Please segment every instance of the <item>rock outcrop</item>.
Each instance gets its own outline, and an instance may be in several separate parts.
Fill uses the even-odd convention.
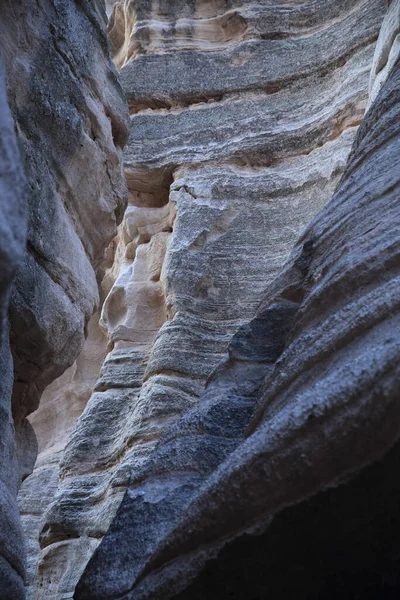
[[[106,355],[107,338],[99,325],[99,314],[97,311],[88,323],[87,338],[80,354],[74,364],[60,377],[47,387],[41,398],[40,407],[29,419],[38,438],[38,456],[33,473],[24,481],[19,492],[19,505],[26,545],[28,562],[27,566],[26,589],[28,599],[33,598],[37,566],[40,554],[39,537],[43,514],[53,499],[58,483],[60,461],[71,430],[84,408],[93,391],[102,364]]]
[[[48,0],[34,6],[28,1],[5,0],[1,5],[0,44],[7,78],[7,93],[22,158],[18,159],[3,87],[1,101],[2,138],[1,143],[1,254],[2,390],[1,479],[0,597],[5,600],[24,598],[22,582],[10,583],[2,566],[5,559],[21,579],[24,574],[24,558],[15,496],[20,483],[33,470],[37,452],[36,436],[26,417],[36,409],[44,389],[72,365],[82,348],[89,320],[99,303],[98,279],[101,275],[104,250],[115,236],[126,205],[126,183],[121,167],[122,148],[127,138],[128,113],[125,99],[112,63],[106,36],[107,21],[103,3],[99,0],[70,3]],[[17,176],[19,162],[25,171],[28,209],[28,228],[26,232],[26,217],[21,216],[21,186]],[[10,336],[13,361],[9,358],[5,314],[10,295]],[[9,286],[22,247],[25,252],[10,293]],[[15,365],[11,417],[10,393]],[[38,487],[37,496],[45,492]]]
[[[234,335],[226,360],[215,371],[197,407],[168,429],[144,469],[134,472],[132,484],[106,536],[85,571],[74,597],[78,600],[123,598],[127,599],[274,598],[396,598],[400,591],[398,567],[399,504],[400,492],[397,473],[400,430],[399,392],[400,326],[399,270],[400,266],[400,65],[396,33],[388,43],[386,35],[400,15],[400,2],[392,3],[378,45],[372,77],[372,90],[380,87],[357,136],[346,170],[335,194],[302,234],[281,272],[268,288],[254,318]]]
[[[25,183],[21,160],[14,131],[14,125],[7,101],[5,74],[2,60],[0,56],[0,367],[1,371],[0,386],[0,597],[5,600],[20,600],[23,596],[24,582],[23,537],[18,514],[16,498],[19,482],[19,468],[18,468],[14,426],[11,409],[13,374],[12,360],[9,342],[9,325],[7,315],[13,277],[24,254],[27,225],[27,218],[25,200]]]
[[[130,203],[119,232],[114,265],[106,277],[106,286],[113,284],[102,310],[101,323],[109,338],[109,350],[93,393],[73,430],[60,465],[60,480],[40,534],[42,550],[37,581],[37,599],[71,597],[81,571],[108,530],[127,488],[129,488],[117,517],[82,582],[79,593],[108,600],[129,590],[193,493],[243,437],[262,380],[283,351],[300,298],[295,294],[276,308],[272,325],[268,312],[248,325],[303,228],[332,196],[344,170],[354,138],[367,104],[369,75],[385,3],[378,0],[323,2],[287,5],[244,2],[170,2],[157,4],[140,0],[117,3],[110,21],[110,38],[131,112],[131,131],[124,157]],[[224,356],[234,335],[229,358],[203,391],[207,378]],[[225,424],[219,414],[225,410],[226,393],[235,400]],[[153,455],[161,436],[184,413],[188,418],[169,431]],[[265,334],[276,329],[278,338],[264,348]],[[117,535],[122,544],[119,552],[108,552]],[[197,444],[185,430],[202,429]],[[249,355],[246,349],[259,339],[259,349]]]
[[[124,100],[116,75],[111,66],[104,34],[105,18],[100,2],[83,2],[77,7],[58,2],[45,9],[31,12],[29,3],[8,1],[2,7],[1,41],[7,74],[8,92],[23,151],[29,190],[29,225],[27,251],[13,289],[11,304],[11,339],[15,364],[14,413],[21,443],[28,439],[25,416],[37,408],[40,396],[46,386],[73,363],[84,343],[84,329],[99,300],[95,269],[99,266],[106,246],[116,234],[116,216],[122,218],[125,200],[125,184],[120,167],[121,148],[126,140],[126,125]],[[30,455],[29,448],[20,446],[25,462]],[[22,477],[34,465],[22,466]],[[87,52],[87,40],[91,40],[92,52]],[[27,23],[24,27],[25,43],[22,37],[21,23]],[[96,223],[93,227],[93,215],[96,210]]]

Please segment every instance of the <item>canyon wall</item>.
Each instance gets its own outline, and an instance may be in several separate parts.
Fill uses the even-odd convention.
[[[109,250],[100,323],[104,337],[93,323],[93,334],[76,365],[46,392],[44,403],[32,420],[39,436],[41,454],[33,475],[27,479],[19,498],[30,546],[32,597],[49,600],[72,597],[83,568],[112,524],[81,583],[79,597],[114,598],[129,591],[197,488],[242,439],[262,382],[285,347],[302,291],[293,289],[271,319],[263,314],[251,320],[301,231],[332,196],[343,173],[354,138],[367,106],[369,74],[386,3],[377,0],[322,2],[286,5],[240,1],[152,2],[140,0],[116,2],[109,25],[110,40],[131,114],[130,135],[123,159],[129,191],[128,207],[117,237]],[[34,576],[38,552],[39,527],[41,551],[38,573]],[[222,359],[224,365],[215,372],[204,391],[207,379]],[[271,343],[265,341],[268,330],[278,332]],[[97,376],[96,371],[107,348],[108,353]],[[54,408],[65,413],[54,418]],[[187,420],[172,424],[187,413]],[[94,357],[92,338],[98,351]],[[79,368],[79,360],[89,368]]]
[[[107,20],[102,0],[73,2],[46,1],[34,6],[28,1],[5,0],[1,6],[0,43],[6,74],[8,102],[12,113],[21,159],[17,155],[12,137],[4,92],[2,96],[2,204],[1,240],[2,282],[2,418],[1,494],[2,514],[0,540],[1,572],[0,597],[5,600],[21,599],[25,596],[21,579],[7,587],[10,577],[9,564],[20,578],[24,577],[24,551],[15,497],[21,481],[32,472],[37,452],[36,436],[26,416],[37,409],[43,390],[72,365],[82,348],[88,323],[100,300],[98,278],[102,276],[104,250],[115,236],[126,205],[126,184],[121,167],[122,148],[127,138],[127,106],[111,58],[106,36]],[[19,162],[25,171],[28,220],[21,214],[21,185],[17,176]],[[13,364],[8,354],[5,309],[10,295],[9,317],[10,337]],[[9,294],[10,279],[20,252],[19,245],[26,249]],[[10,415],[13,368],[12,419]]]
[[[373,599],[398,597],[400,586],[398,556],[400,487],[398,477],[400,422],[399,400],[400,318],[399,272],[400,264],[400,61],[398,41],[400,18],[400,2],[393,2],[385,19],[374,59],[371,80],[372,103],[359,130],[346,169],[336,193],[303,232],[279,274],[265,292],[255,317],[237,331],[230,344],[227,357],[212,374],[198,405],[167,430],[147,464],[137,473],[109,531],[88,565],[73,597],[79,600],[122,598],[126,599],[275,598]]]
[[[12,360],[9,342],[9,326],[7,315],[12,282],[17,268],[23,257],[27,226],[27,218],[25,200],[25,183],[21,160],[14,131],[14,125],[7,102],[5,72],[0,56],[0,367],[1,371],[0,386],[0,542],[0,597],[5,600],[18,600],[23,597],[24,583],[23,537],[18,514],[16,498],[19,482],[15,432],[11,409],[13,374]]]

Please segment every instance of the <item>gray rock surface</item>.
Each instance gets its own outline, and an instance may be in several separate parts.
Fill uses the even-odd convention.
[[[235,38],[211,51],[204,51],[194,39],[191,49],[182,48],[177,42],[177,32],[172,36],[177,47],[170,48],[167,39],[159,50],[140,54],[122,69],[121,78],[131,109],[135,111],[151,99],[155,107],[165,108],[202,102],[219,102],[227,96],[257,90],[271,94],[294,81],[310,75],[323,74],[345,61],[361,47],[365,46],[376,38],[376,23],[382,13],[382,3],[374,1],[356,2],[332,2],[329,9],[319,1],[308,7],[304,30],[300,32],[291,24],[285,35],[279,30],[285,20],[301,20],[304,7],[296,6],[291,9],[257,3],[236,2],[238,13],[226,6],[225,19],[232,19],[232,14],[242,14],[241,18],[246,24],[246,35],[241,39]],[[284,19],[283,11],[290,14]],[[152,77],[147,76],[151,69]],[[152,24],[155,30],[158,24]]]
[[[28,417],[38,439],[38,455],[33,473],[23,482],[18,495],[18,500],[27,552],[27,564],[26,587],[27,600],[34,598],[37,565],[40,554],[39,537],[43,514],[53,499],[58,485],[59,471],[59,464],[72,427],[83,410],[92,393],[97,380],[99,371],[106,354],[107,338],[99,326],[99,314],[97,311],[90,320],[87,329],[87,337],[83,348],[75,363],[50,385],[46,389],[41,398],[39,409]]]
[[[17,509],[16,498],[19,483],[14,424],[11,409],[11,404],[13,377],[13,366],[9,343],[9,325],[7,315],[12,282],[18,266],[22,259],[25,247],[27,224],[25,185],[21,159],[14,130],[14,125],[7,101],[5,73],[1,56],[0,57],[0,373],[0,557],[0,600],[21,600],[23,596],[24,558],[22,532]]]
[[[36,436],[26,417],[36,409],[44,389],[73,363],[82,348],[89,319],[99,302],[98,275],[106,247],[115,235],[126,204],[126,183],[121,167],[122,147],[127,138],[127,107],[110,55],[105,33],[107,25],[103,2],[99,0],[74,3],[46,1],[33,5],[28,1],[5,0],[1,5],[0,42],[7,82],[5,91],[3,66],[1,72],[0,208],[0,252],[1,280],[0,301],[1,341],[0,529],[0,596],[2,600],[23,599],[24,553],[16,496],[21,482],[32,470],[37,454]],[[54,483],[44,476],[37,486],[36,499],[41,504]],[[24,214],[21,188],[22,168],[25,172],[28,215]],[[33,518],[26,526],[28,531],[37,527]],[[19,266],[11,291],[10,286],[18,261]],[[10,331],[6,315],[9,302]],[[7,106],[6,93],[14,122]],[[21,157],[15,147],[18,141]],[[13,358],[10,354],[9,336]]]
[[[231,2],[162,3],[158,6],[143,2],[119,3],[111,21],[112,35],[121,34],[122,45],[114,43],[131,109],[131,131],[124,159],[129,190],[129,206],[118,236],[116,279],[102,309],[101,321],[111,344],[95,390],[71,434],[60,467],[60,481],[52,503],[46,514],[40,538],[42,552],[38,575],[38,598],[54,599],[72,595],[81,569],[108,530],[127,487],[129,489],[118,516],[96,556],[107,558],[92,565],[91,597],[111,599],[128,590],[181,509],[181,494],[187,499],[242,437],[265,369],[284,342],[284,338],[265,355],[242,365],[242,351],[234,346],[230,353],[246,377],[237,377],[234,396],[239,399],[226,426],[235,427],[230,441],[218,443],[215,431],[226,431],[218,416],[230,378],[230,362],[218,377],[218,394],[202,395],[208,376],[226,354],[230,340],[252,317],[302,229],[333,194],[343,172],[354,137],[368,101],[368,82],[375,43],[383,16],[383,1],[350,2],[314,2],[304,13],[304,5],[292,4],[285,22],[277,3],[267,12],[263,3]],[[179,429],[154,450],[168,426],[199,404],[209,407],[207,452],[202,460],[202,437],[195,443]],[[222,37],[210,46],[218,27],[232,16],[232,9],[249,21],[244,34]],[[254,329],[243,328],[244,339],[260,336],[269,323],[262,317]],[[286,305],[277,307],[276,326],[292,311]],[[184,22],[197,30],[183,42],[180,32]],[[126,18],[122,24],[132,26],[127,37],[116,17],[117,8]],[[121,550],[109,555],[108,546],[116,548],[115,533]],[[172,23],[177,34],[161,34]],[[155,34],[144,42],[146,28]],[[291,51],[292,60],[279,60]],[[187,427],[197,427],[196,417]],[[197,459],[194,474],[189,467]],[[245,344],[239,333],[238,347]],[[167,459],[159,463],[159,452]],[[239,414],[244,418],[233,426]]]
[[[85,327],[99,300],[96,270],[102,259],[105,247],[116,234],[116,219],[121,219],[126,200],[125,184],[120,165],[121,149],[126,139],[126,122],[125,101],[110,59],[104,31],[106,24],[102,2],[82,2],[78,5],[55,2],[31,12],[29,1],[16,3],[10,0],[2,3],[1,42],[7,75],[8,93],[23,154],[28,184],[29,224],[27,250],[13,288],[11,302],[11,342],[14,358],[15,380],[13,399],[13,409],[17,432],[22,478],[31,472],[36,455],[34,437],[25,416],[37,408],[41,394],[46,386],[72,364],[83,345]],[[98,216],[93,227],[93,213]]]
[[[129,490],[109,532],[86,569],[74,596],[77,600],[107,598],[141,599],[260,598],[396,598],[400,590],[398,570],[399,498],[398,468],[400,428],[399,396],[400,320],[399,273],[400,259],[400,57],[396,58],[361,126],[346,169],[336,193],[301,235],[283,269],[267,290],[254,318],[234,336],[226,361],[215,371],[198,406],[169,429],[144,469]],[[256,399],[256,412],[249,426],[251,406]]]

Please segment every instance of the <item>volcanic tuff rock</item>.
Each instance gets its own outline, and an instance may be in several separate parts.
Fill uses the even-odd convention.
[[[73,425],[83,410],[92,393],[101,366],[106,354],[107,338],[99,325],[99,315],[97,311],[90,320],[87,329],[87,338],[80,354],[74,364],[60,377],[47,387],[42,396],[39,409],[29,417],[38,439],[38,458],[32,475],[22,483],[18,498],[28,558],[26,584],[27,598],[33,598],[36,572],[40,552],[39,535],[43,513],[52,500],[58,484],[59,463]],[[79,555],[75,559],[79,568]]]
[[[19,577],[23,576],[23,551],[15,497],[19,484],[33,469],[38,444],[26,416],[37,408],[43,389],[72,365],[83,346],[86,325],[99,302],[97,271],[103,259],[104,250],[115,235],[126,204],[126,184],[121,168],[121,149],[127,138],[127,107],[109,52],[105,32],[107,21],[101,0],[73,2],[45,0],[39,4],[24,0],[5,0],[1,3],[0,42],[7,78],[8,100],[13,116],[27,182],[28,232],[21,211],[21,178],[17,179],[19,162],[3,88],[1,100],[2,137],[1,142],[1,277],[2,367],[1,470],[0,597],[5,600],[24,598],[21,580],[7,588],[11,576],[5,559],[12,565]],[[25,242],[26,250],[12,287],[10,305],[10,333],[14,367],[14,383],[12,405],[13,423],[10,414],[10,396],[12,381],[12,364],[8,349],[5,315],[12,275]]]
[[[284,267],[265,294],[254,318],[237,332],[230,345],[228,356],[212,375],[198,405],[170,428],[145,466],[134,472],[131,486],[108,533],[86,569],[74,597],[78,600],[123,598],[127,600],[151,599],[256,598],[397,598],[400,591],[398,556],[400,488],[398,474],[400,423],[399,396],[400,374],[400,272],[400,58],[397,48],[384,40],[392,19],[400,17],[400,3],[395,3],[382,28],[372,80],[378,75],[381,89],[362,123],[344,175],[335,194],[302,234]],[[379,77],[386,64],[381,50],[393,67]],[[251,421],[252,406],[256,400],[256,412]]]
[[[100,321],[111,344],[93,393],[72,432],[61,462],[59,484],[45,517],[40,538],[42,551],[37,582],[37,598],[56,599],[72,594],[81,569],[107,531],[124,494],[129,487],[119,514],[83,581],[98,598],[112,598],[132,586],[136,576],[180,511],[174,499],[190,498],[196,487],[238,443],[244,433],[262,379],[283,349],[297,300],[296,294],[277,307],[272,326],[268,313],[249,325],[269,283],[273,281],[301,230],[331,197],[344,170],[353,140],[368,100],[368,82],[375,44],[386,4],[378,0],[322,2],[286,6],[242,1],[152,3],[140,0],[117,3],[110,24],[110,37],[131,111],[131,131],[124,158],[129,191],[129,206],[119,232],[114,265],[106,276],[105,285],[112,288],[104,304]],[[219,390],[202,395],[201,406],[210,408],[197,445],[173,428],[153,455],[160,437],[176,419],[196,407],[208,377],[226,353],[231,338],[230,360],[214,379]],[[225,390],[236,402],[225,425],[217,416],[225,407]],[[266,331],[279,330],[278,340],[263,348]],[[181,427],[198,430],[198,410]],[[118,534],[122,551],[111,556],[108,549]],[[245,359],[247,346],[261,339],[259,351]],[[221,438],[232,427],[227,440]],[[188,479],[180,480],[183,469]],[[222,441],[216,441],[215,427]]]
[[[0,56],[0,369],[1,373],[0,384],[0,559],[0,597],[5,600],[18,600],[23,597],[23,578],[24,572],[23,549],[23,539],[16,502],[19,480],[14,428],[11,410],[11,401],[13,378],[12,360],[9,344],[9,328],[7,313],[12,282],[19,262],[22,260],[26,236],[27,222],[25,199],[25,183],[23,175],[22,162],[18,151],[12,118],[7,104],[5,74],[2,61]]]
[[[49,2],[49,8],[31,11],[29,2],[6,2],[2,4],[1,39],[7,75],[9,97],[23,150],[29,189],[29,225],[27,251],[13,289],[11,304],[11,337],[15,367],[14,410],[17,428],[26,429],[25,415],[36,409],[43,389],[73,363],[83,344],[85,324],[94,311],[99,299],[95,270],[101,261],[105,247],[116,233],[116,218],[122,218],[125,199],[125,183],[122,177],[119,158],[126,136],[125,104],[116,76],[111,66],[104,34],[105,18],[100,3],[83,2],[76,6],[62,2]],[[21,455],[29,456],[28,448],[21,449]],[[94,210],[97,216],[95,228],[92,223]],[[91,40],[89,53],[86,40]]]

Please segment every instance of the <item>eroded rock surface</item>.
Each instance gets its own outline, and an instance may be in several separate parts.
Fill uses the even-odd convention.
[[[40,554],[39,537],[43,514],[53,499],[58,484],[59,474],[59,464],[71,430],[84,408],[93,391],[101,366],[106,354],[108,340],[103,331],[99,326],[99,314],[97,311],[89,322],[84,347],[74,364],[60,377],[47,387],[41,399],[40,406],[29,418],[38,439],[38,456],[33,473],[24,481],[18,494],[19,505],[26,545],[28,559],[26,583],[27,598],[33,598],[37,566]],[[76,556],[76,562],[79,569],[79,556]]]
[[[231,338],[240,330],[246,338],[258,337],[269,328],[268,320],[261,318],[255,328],[239,329],[252,318],[300,232],[331,197],[342,174],[368,99],[368,82],[374,50],[386,3],[375,0],[359,2],[316,2],[307,7],[295,3],[283,12],[279,4],[265,6],[246,2],[119,2],[110,21],[111,38],[131,112],[131,131],[124,159],[130,200],[116,252],[118,267],[110,279],[117,276],[103,307],[101,321],[110,340],[110,348],[94,392],[72,432],[61,463],[60,481],[41,532],[42,555],[38,574],[38,599],[72,595],[78,578],[75,556],[81,567],[90,557],[109,527],[127,488],[130,490],[82,585],[90,597],[114,599],[131,587],[186,501],[244,434],[265,368],[275,361],[285,343],[285,336],[267,352],[250,359],[236,379],[237,415],[245,414],[231,438],[213,448],[214,430],[221,426],[219,401],[231,384],[230,362],[217,378],[219,390],[215,396],[202,395],[207,378],[225,355]],[[171,433],[152,455],[161,436],[183,414],[197,406],[201,396],[210,416],[209,445],[202,460],[204,434],[196,447],[189,436]],[[288,306],[277,307],[276,327],[293,313],[291,303],[299,301],[295,293]],[[239,360],[241,370],[244,349],[240,332],[231,360]],[[110,554],[108,548],[121,541],[120,550]],[[160,453],[169,457],[164,464],[156,458]],[[198,463],[193,473],[189,468],[196,456]]]
[[[99,303],[98,277],[105,249],[115,235],[126,205],[126,183],[121,167],[122,148],[127,138],[127,106],[111,58],[106,37],[107,22],[103,2],[99,0],[75,2],[49,1],[39,2],[5,0],[1,5],[0,41],[7,81],[7,93],[21,155],[17,154],[2,82],[1,113],[1,263],[1,363],[2,409],[1,458],[0,597],[5,600],[23,599],[24,595],[22,584],[24,557],[16,500],[17,488],[32,470],[37,454],[36,436],[26,417],[36,409],[44,389],[72,365],[82,348],[89,320]],[[21,215],[21,187],[18,172],[21,161],[27,181],[28,229],[26,242],[26,217]],[[12,286],[9,315],[12,363],[7,342],[6,311],[10,294],[10,283],[22,248],[26,250]],[[37,484],[36,497],[40,507],[54,482],[45,474]],[[27,532],[36,529],[34,503],[30,508],[32,520],[26,525]],[[42,420],[47,433],[56,426],[57,418],[53,409],[50,427]],[[11,419],[10,398],[14,362],[14,380]],[[56,435],[60,444],[62,435],[59,429]],[[6,569],[8,562],[16,573]],[[72,411],[67,419],[75,420]]]
[[[23,538],[18,514],[16,498],[19,482],[19,476],[14,425],[11,407],[13,376],[13,368],[9,342],[9,325],[7,315],[12,282],[19,264],[22,260],[25,246],[27,226],[25,187],[21,157],[18,150],[13,121],[7,101],[5,72],[0,55],[0,368],[1,372],[0,383],[0,599],[5,600],[22,600],[24,587],[24,559]]]
[[[6,2],[2,4],[1,41],[7,75],[8,93],[23,153],[29,189],[29,225],[27,251],[13,288],[11,303],[11,340],[14,357],[15,379],[13,406],[21,458],[21,477],[26,476],[32,468],[36,453],[25,416],[37,408],[40,396],[45,387],[73,363],[84,343],[84,329],[99,300],[98,285],[95,271],[103,257],[104,249],[116,233],[116,219],[121,218],[125,203],[125,184],[120,165],[121,148],[126,138],[126,115],[123,95],[111,64],[104,32],[106,21],[101,2],[83,2],[78,5],[55,2],[32,12],[29,2]]]
[[[400,265],[400,61],[398,53],[359,131],[345,173],[334,196],[304,231],[281,272],[268,289],[254,319],[238,331],[230,346],[229,355],[213,374],[198,406],[170,428],[128,492],[106,538],[95,553],[77,588],[75,599],[113,598],[138,599],[263,598],[395,598],[399,595],[398,552],[400,490],[397,473],[400,427],[399,395],[400,323],[399,271]],[[256,412],[251,421],[251,406],[256,399]],[[385,43],[380,39],[377,54]]]

